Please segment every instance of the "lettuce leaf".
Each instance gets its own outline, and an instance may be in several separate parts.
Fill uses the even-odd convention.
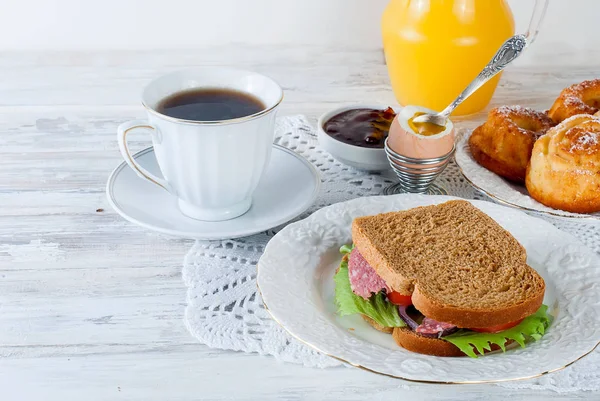
[[[517,342],[521,347],[525,347],[525,342],[531,339],[535,341],[539,340],[544,334],[551,322],[552,318],[547,312],[548,306],[542,305],[536,313],[525,318],[521,323],[514,327],[498,333],[482,333],[466,330],[462,330],[453,334],[441,338],[450,342],[456,346],[467,355],[473,358],[477,358],[476,349],[481,355],[486,350],[491,351],[491,344],[495,344],[505,351],[505,345],[510,340]]]
[[[351,246],[345,245],[343,245],[340,249],[340,253],[344,255],[348,254],[352,253],[351,252],[354,248],[354,244],[349,245]]]
[[[334,277],[335,285],[335,301],[339,315],[343,316],[360,313],[369,317],[382,326],[387,327],[403,327],[406,325],[399,315],[397,307],[388,301],[383,291],[373,295],[367,300],[353,293],[351,287],[348,272],[348,265],[347,258],[344,257],[339,268]],[[347,254],[351,251],[353,247],[344,246],[340,249],[340,253]]]

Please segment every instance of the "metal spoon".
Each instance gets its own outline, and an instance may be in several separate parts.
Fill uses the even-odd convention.
[[[470,96],[478,89],[506,67],[509,64],[519,56],[529,44],[526,36],[519,34],[508,39],[500,48],[493,58],[480,73],[453,102],[441,112],[436,114],[425,114],[414,118],[413,122],[418,123],[432,123],[441,126],[445,126],[447,119],[454,109]]]

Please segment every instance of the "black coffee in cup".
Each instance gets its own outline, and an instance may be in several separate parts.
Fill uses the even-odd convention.
[[[232,89],[220,88],[197,88],[175,93],[160,101],[156,109],[160,113],[170,117],[187,120],[200,121],[216,121],[229,120],[247,116],[263,111],[266,107],[262,101],[256,97],[250,94]]]

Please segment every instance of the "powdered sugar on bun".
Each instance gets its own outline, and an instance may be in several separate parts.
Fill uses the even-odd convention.
[[[471,152],[476,161],[489,170],[503,177],[516,182],[523,182],[535,140],[555,124],[546,114],[524,106],[502,106],[490,110],[486,122],[474,130],[469,140],[469,144]]]
[[[549,131],[535,143],[526,178],[526,186],[531,196],[546,206],[577,213],[588,213],[600,211],[600,119],[591,115],[576,115],[566,119]]]
[[[561,122],[572,116],[580,114],[593,114],[599,111],[600,105],[600,79],[584,81],[570,86],[564,89],[554,103],[548,113],[551,118],[556,122]]]
[[[573,142],[569,150],[572,152],[577,151],[581,151],[589,153],[593,153],[597,151],[597,146],[600,142],[600,133],[587,131],[585,132],[581,132],[577,138]]]

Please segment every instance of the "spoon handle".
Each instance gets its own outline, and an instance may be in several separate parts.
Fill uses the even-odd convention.
[[[493,58],[480,73],[465,89],[450,105],[443,110],[440,114],[447,118],[455,108],[493,77],[501,71],[521,54],[528,44],[526,36],[519,34],[508,39],[500,48]]]

